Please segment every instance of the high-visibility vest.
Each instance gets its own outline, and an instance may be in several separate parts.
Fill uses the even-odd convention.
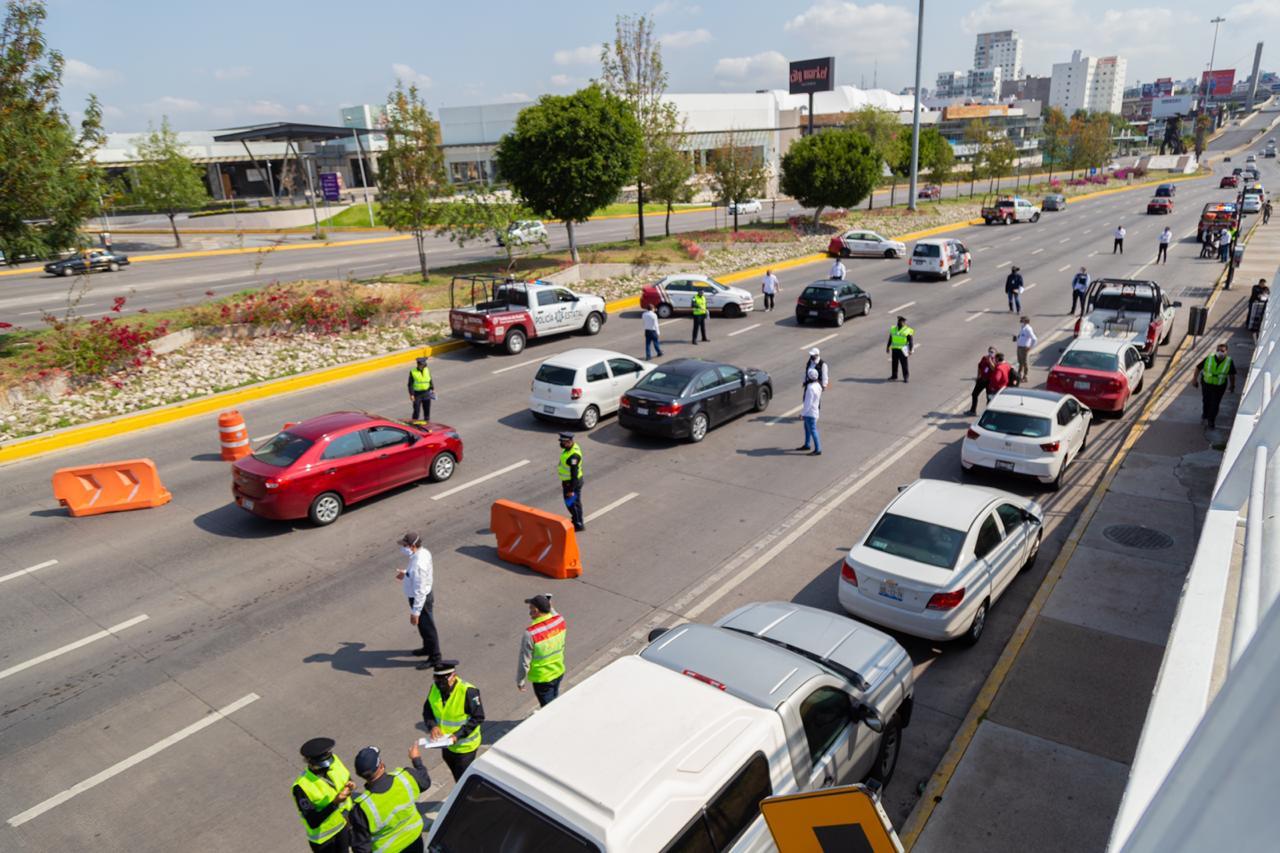
[[[433,684],[428,697],[428,703],[442,733],[446,735],[452,734],[461,728],[467,721],[467,713],[465,707],[465,692],[475,686],[459,679],[454,686],[447,702],[442,702],[439,688]],[[481,729],[479,725],[466,738],[448,747],[449,751],[457,753],[466,753],[475,751],[481,745]]]
[[[579,445],[575,442],[572,446],[561,453],[558,468],[558,472],[560,480],[565,482],[570,481],[572,475],[569,463],[570,458],[576,455],[578,458],[578,478],[583,478],[584,467],[583,466],[582,453]]]
[[[309,769],[297,778],[294,784],[299,787],[316,808],[323,809],[333,802],[338,792],[346,785],[350,778],[349,771],[335,754],[328,777],[316,775]],[[321,844],[338,834],[347,823],[347,812],[352,808],[353,802],[349,799],[342,803],[318,826],[314,828],[308,825],[300,810],[300,817],[310,842],[314,844]]]
[[[914,329],[908,326],[899,327],[894,325],[890,331],[890,345],[892,349],[904,349],[908,343],[908,338],[914,335]]]
[[[379,794],[367,790],[355,798],[366,818],[370,831],[373,853],[397,853],[406,849],[422,836],[424,821],[416,806],[421,790],[415,779],[401,767],[390,774],[393,784],[385,791]]]
[[[692,298],[692,312],[694,316],[703,316],[707,314],[706,297],[698,290]]]
[[[546,683],[562,676],[565,672],[564,659],[564,650],[567,630],[565,621],[561,615],[554,613],[539,615],[526,629],[532,640],[533,652],[528,674],[528,680],[533,683]]]
[[[1215,353],[1205,359],[1202,371],[1202,379],[1206,384],[1217,386],[1225,384],[1232,365],[1231,357],[1227,356],[1222,361],[1218,361]]]
[[[412,391],[417,392],[430,390],[431,384],[431,375],[428,366],[421,369],[415,368],[411,370]]]

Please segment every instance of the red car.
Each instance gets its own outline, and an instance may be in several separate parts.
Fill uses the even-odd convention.
[[[1220,188],[1238,188],[1240,180],[1238,175],[1229,175],[1223,177],[1220,182]]]
[[[1092,410],[1123,413],[1132,397],[1142,390],[1145,370],[1142,355],[1132,343],[1116,338],[1096,337],[1092,338],[1078,338],[1070,343],[1049,373],[1046,387],[1049,391],[1073,395]]]
[[[1154,197],[1148,203],[1146,212],[1149,214],[1171,214],[1174,209],[1173,199],[1166,197]]]
[[[444,424],[396,421],[361,412],[337,412],[313,418],[286,428],[246,457],[233,463],[233,497],[239,506],[260,516],[280,520],[308,517],[315,525],[324,526],[336,521],[346,506],[419,479],[449,480],[462,458],[463,446],[459,433]]]

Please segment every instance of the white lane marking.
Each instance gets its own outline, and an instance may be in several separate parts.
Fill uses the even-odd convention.
[[[958,280],[950,285],[951,288],[955,288],[960,286],[971,279],[967,276],[964,278]]]
[[[982,310],[969,316],[970,317],[965,318],[964,322],[970,322],[988,313],[989,313],[989,309],[982,309]]]
[[[52,559],[35,565],[6,575],[0,576],[0,583],[2,583],[58,564],[58,560]]]
[[[915,305],[916,301],[912,301],[888,310],[886,313],[891,314],[897,313],[896,312]]]
[[[801,349],[806,351],[817,346],[817,345],[830,340],[838,336],[838,333],[833,333],[812,342],[801,347]],[[915,303],[907,303],[907,305],[911,305]]]
[[[1022,239],[1024,235],[1020,235],[1012,237],[1006,242],[1015,242]]]
[[[1086,235],[1090,233],[1094,229],[1085,229],[1080,232],[1081,234],[1082,235]]]
[[[251,693],[220,709],[212,710],[199,721],[186,727],[145,749],[138,752],[7,820],[9,826],[18,827],[82,793],[91,789],[226,717],[260,698],[257,693]]]
[[[1031,252],[1032,256],[1040,253],[1044,251],[1044,249],[1042,248],[1037,248]]]
[[[480,477],[476,479],[447,490],[437,495],[432,496],[432,501],[438,501],[464,490],[510,472],[531,463],[529,459],[525,459],[518,462]]]
[[[756,328],[763,324],[757,323],[731,332],[726,336],[730,337],[738,335]]]
[[[1058,241],[1059,244],[1063,244],[1068,242],[1072,238],[1067,237],[1069,238],[1064,238]]]
[[[804,408],[802,404],[794,407],[785,412],[766,421],[766,425],[776,425],[796,415]]]
[[[262,441],[272,438],[279,433],[271,433],[273,434],[268,434],[258,437],[251,438],[250,441],[255,444]]]
[[[1100,254],[1100,253],[1101,252],[1096,250],[1091,252],[1089,256],[1091,257],[1096,256]]]
[[[590,522],[602,516],[612,510],[624,504],[638,496],[638,493],[631,492],[584,517],[584,522]]]
[[[523,362],[494,370],[491,371],[491,374],[496,375],[537,363],[544,359],[536,358]]]
[[[1149,262],[1136,269],[1132,275],[1135,277],[1141,273],[1150,266],[1151,266],[1153,262]]]
[[[1029,284],[1028,284],[1024,287],[1024,291],[1029,290],[1037,286],[1038,282],[1033,282]]]
[[[0,672],[0,680],[97,641],[114,635],[128,628],[145,621],[150,618],[145,614],[138,616],[43,654],[24,662],[10,667]]]
[[[1011,261],[1000,262],[996,267],[998,269],[1010,265]]]
[[[1057,270],[1057,272],[1063,272],[1069,269],[1072,266],[1069,264],[1067,264]]]

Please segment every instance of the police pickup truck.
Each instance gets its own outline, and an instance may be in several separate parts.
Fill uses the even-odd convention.
[[[992,201],[984,201],[980,214],[986,225],[998,224],[1007,225],[1019,222],[1038,222],[1041,215],[1040,208],[1027,199],[1013,196],[1001,196]]]
[[[604,300],[599,297],[576,293],[564,287],[540,280],[524,282],[492,275],[455,276],[451,284],[451,308],[449,316],[451,336],[479,345],[500,346],[513,355],[521,352],[530,338],[580,331],[590,335],[598,334],[607,318]],[[458,308],[459,297],[466,298],[469,293],[469,304]]]
[[[1086,313],[1075,322],[1074,337],[1116,337],[1129,340],[1139,349],[1148,368],[1153,366],[1159,347],[1168,342],[1174,324],[1177,308],[1181,307],[1181,301],[1171,301],[1156,281],[1101,278],[1093,280],[1086,296]]]

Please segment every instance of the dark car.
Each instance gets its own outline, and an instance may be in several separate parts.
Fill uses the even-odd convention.
[[[1176,185],[1172,184],[1159,184],[1154,192],[1154,196],[1158,198],[1173,198],[1176,194]]]
[[[807,286],[797,299],[796,314],[797,323],[802,325],[808,320],[834,323],[838,327],[850,316],[862,316],[868,314],[872,306],[871,296],[855,284],[841,280],[822,280]]]
[[[929,184],[920,188],[916,197],[923,199],[940,199],[942,192],[941,187],[937,185]]]
[[[1147,214],[1171,214],[1174,209],[1174,204],[1172,199],[1167,197],[1154,197],[1148,201],[1146,210]]]
[[[1041,204],[1042,211],[1060,211],[1065,209],[1067,205],[1067,200],[1064,194],[1049,194],[1044,197]]]
[[[763,412],[768,406],[773,393],[771,378],[766,371],[688,358],[682,358],[661,364],[622,397],[620,402],[619,423],[623,428],[674,438],[687,438],[694,442],[702,441],[709,429],[749,411]]]
[[[432,422],[401,422],[362,412],[336,412],[294,424],[233,464],[233,497],[239,506],[260,516],[280,520],[308,517],[320,527],[334,522],[349,505],[418,479],[449,480],[462,458],[463,445],[459,434],[449,426]]]
[[[44,265],[44,272],[54,275],[67,276],[74,274],[104,270],[117,271],[122,267],[130,264],[129,258],[123,254],[106,250],[93,250],[88,252],[48,263]]]
[[[1235,174],[1231,175],[1223,176],[1220,182],[1220,188],[1235,188],[1239,186],[1240,180],[1240,176]]]

